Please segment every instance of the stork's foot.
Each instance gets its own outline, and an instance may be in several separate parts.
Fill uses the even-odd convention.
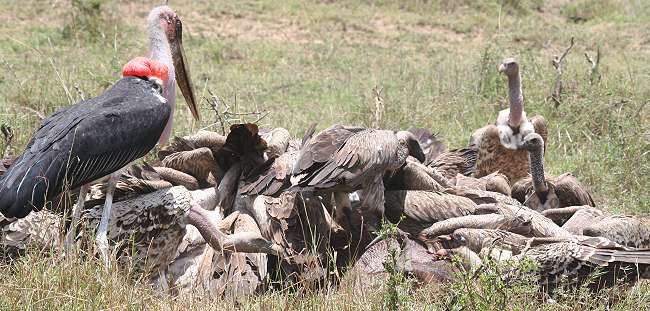
[[[96,244],[101,258],[103,262],[106,269],[110,268],[109,248],[108,241],[106,233],[101,233],[100,231],[96,237]]]

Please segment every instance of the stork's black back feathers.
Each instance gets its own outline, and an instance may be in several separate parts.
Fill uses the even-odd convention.
[[[67,189],[72,189],[107,175],[123,167],[132,161],[143,156],[155,146],[170,116],[171,108],[154,88],[154,83],[137,77],[125,77],[117,82],[100,96],[60,109],[44,120],[24,151],[2,177],[0,181],[0,212],[7,217],[25,217],[33,209],[39,210],[45,206],[48,201]]]

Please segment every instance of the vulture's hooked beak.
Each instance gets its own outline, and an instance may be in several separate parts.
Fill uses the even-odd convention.
[[[498,67],[498,71],[499,73],[503,73],[506,69],[506,64],[504,63],[500,64]]]
[[[419,143],[416,139],[409,139],[407,142],[410,155],[416,158],[420,163],[424,163],[426,160],[426,156],[420,144]]]
[[[190,77],[189,69],[186,65],[185,54],[182,43],[182,23],[180,19],[176,20],[175,38],[170,43],[171,52],[176,75],[177,79],[177,83],[195,120],[199,120],[199,113],[196,104],[193,86]]]

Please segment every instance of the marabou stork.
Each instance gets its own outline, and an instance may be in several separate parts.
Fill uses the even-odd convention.
[[[96,242],[105,264],[109,265],[107,232],[114,190],[120,175],[120,170],[131,162],[145,155],[158,143],[164,144],[170,136],[176,97],[175,86],[176,79],[184,97],[195,119],[199,118],[192,87],[183,53],[182,38],[182,24],[177,14],[168,6],[159,6],[152,10],[147,18],[150,43],[150,58],[139,57],[128,62],[123,69],[123,77],[101,95],[58,110],[44,120],[24,151],[2,177],[0,181],[0,212],[8,218],[23,218],[33,210],[40,210],[51,200],[64,191],[80,187],[79,199],[73,210],[71,227],[66,238],[66,247],[74,244],[76,226],[91,182],[107,177],[108,182],[106,199],[101,220],[97,230]]]

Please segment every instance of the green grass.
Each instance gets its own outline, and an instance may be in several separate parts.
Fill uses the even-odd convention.
[[[199,99],[213,92],[239,111],[267,110],[271,113],[261,121],[263,126],[283,126],[298,135],[314,121],[320,129],[337,122],[370,126],[374,119],[373,86],[383,87],[385,110],[380,125],[386,128],[429,127],[443,136],[450,147],[464,146],[474,129],[494,121],[499,110],[505,107],[505,80],[495,70],[502,57],[518,57],[522,68],[526,112],[530,115],[541,114],[549,121],[551,134],[546,166],[551,174],[571,172],[590,188],[599,206],[614,211],[642,215],[650,212],[650,64],[650,2],[637,0],[579,1],[496,0],[478,1],[285,1],[238,2],[173,0],[172,4],[184,21],[186,51]],[[0,122],[14,127],[19,150],[39,125],[38,113],[45,115],[81,99],[95,96],[119,78],[121,66],[132,57],[146,55],[145,17],[149,9],[161,1],[71,1],[0,1]],[[68,291],[97,302],[64,305],[79,309],[119,306],[135,309],[150,303],[169,310],[189,306],[198,310],[204,302],[162,300],[143,289],[139,281],[116,274],[102,275],[95,263],[75,265],[73,271],[66,271],[66,261],[33,255],[11,267],[2,267],[1,303],[15,308],[17,302],[33,305],[35,309],[56,307]],[[276,293],[254,298],[256,304],[282,308],[286,305],[305,308],[323,303],[342,310],[344,302],[360,308],[381,307],[381,293],[372,293],[362,299],[345,289],[333,289],[300,298]],[[550,59],[563,51],[572,36],[577,42],[565,65],[563,103],[556,109],[549,97],[556,76]],[[174,132],[179,135],[206,127],[214,129],[215,118],[206,101],[201,102],[202,121],[194,124],[180,101]],[[601,80],[592,86],[584,51],[594,55],[597,46],[601,46]],[[416,290],[409,304],[416,308],[427,308],[431,300],[446,301],[429,288]],[[629,295],[637,302],[648,302],[646,286],[635,287]],[[140,301],[114,297],[114,292],[137,292]],[[49,276],[59,290],[44,293],[49,285],[41,279]],[[32,290],[18,291],[9,287],[27,283]],[[65,279],[84,275],[84,282],[72,283]],[[29,292],[32,298],[17,299],[17,293]],[[571,300],[560,300],[566,307],[575,308]],[[596,303],[600,297],[585,300]]]

